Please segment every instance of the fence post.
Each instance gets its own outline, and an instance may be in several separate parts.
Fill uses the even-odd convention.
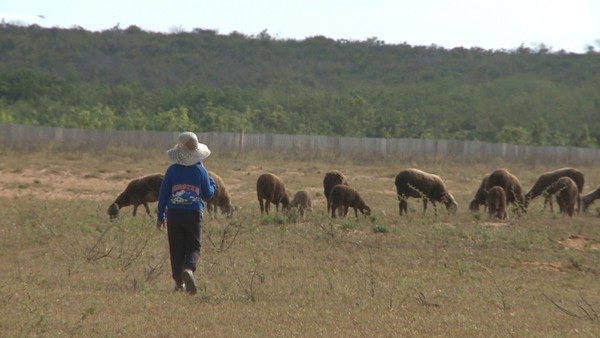
[[[242,128],[240,133],[239,140],[239,153],[241,153],[243,152],[244,144],[244,129]]]

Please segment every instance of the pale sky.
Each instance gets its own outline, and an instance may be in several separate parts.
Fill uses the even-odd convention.
[[[135,25],[146,31],[159,32],[190,31],[196,28],[213,30],[225,35],[235,31],[248,35],[257,35],[263,30],[276,39],[301,39],[321,35],[335,40],[342,39],[363,41],[374,36],[388,44],[406,43],[413,46],[428,46],[433,44],[450,49],[456,47],[511,50],[523,45],[532,49],[542,43],[556,51],[563,50],[582,54],[590,44],[600,51],[600,0],[395,0],[213,0],[130,0],[0,0],[0,17],[5,22],[25,25],[36,24],[43,27],[71,28],[78,26],[90,31],[100,31],[110,29],[118,25],[122,29]]]

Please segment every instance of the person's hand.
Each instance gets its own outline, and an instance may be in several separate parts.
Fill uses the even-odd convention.
[[[165,224],[166,224],[164,220],[157,220],[156,225],[157,229],[160,230],[161,230],[165,228]]]

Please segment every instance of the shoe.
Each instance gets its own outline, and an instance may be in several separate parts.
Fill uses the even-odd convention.
[[[185,291],[185,284],[180,284],[182,285],[176,285],[173,291],[174,293],[181,292]]]
[[[189,269],[185,269],[182,274],[182,277],[184,281],[184,285],[187,292],[192,295],[195,295],[197,291],[195,277],[194,279],[193,272]]]

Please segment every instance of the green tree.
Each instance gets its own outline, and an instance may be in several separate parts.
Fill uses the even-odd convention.
[[[112,110],[108,107],[97,105],[90,109],[84,108],[85,109],[73,108],[59,117],[60,125],[70,128],[97,129],[114,130],[115,128],[115,123],[117,119]]]
[[[10,111],[8,109],[1,107],[0,108],[0,124],[12,124],[14,120],[12,115]]]
[[[496,141],[501,143],[522,144],[527,144],[529,136],[527,131],[525,128],[518,126],[505,125],[496,135]]]
[[[141,109],[137,108],[131,108],[122,116],[118,118],[117,129],[122,130],[147,130],[150,124],[151,120],[145,115]]]
[[[195,131],[198,127],[194,122],[189,119],[189,112],[187,107],[182,106],[165,111],[161,111],[158,113],[154,122],[154,130],[175,131],[179,131],[188,130]]]
[[[544,145],[548,144],[549,133],[550,131],[548,126],[546,122],[543,118],[538,118],[533,124],[531,131],[531,140],[532,144],[539,145]]]
[[[549,144],[553,146],[565,146],[569,145],[569,140],[567,136],[563,133],[560,131],[556,131],[556,130],[550,133],[549,141]]]
[[[597,147],[596,146],[596,140],[592,137],[590,136],[589,129],[586,123],[582,127],[581,133],[577,136],[574,142],[574,145],[578,147],[593,148]]]

